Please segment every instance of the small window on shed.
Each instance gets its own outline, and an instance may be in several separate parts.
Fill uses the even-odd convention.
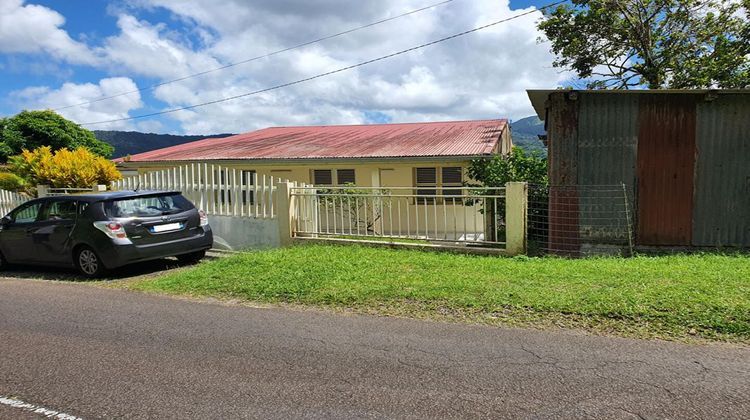
[[[337,185],[342,186],[349,184],[355,184],[355,169],[336,169],[337,179]]]
[[[327,169],[325,170],[313,170],[313,185],[333,185],[333,181],[332,170]]]

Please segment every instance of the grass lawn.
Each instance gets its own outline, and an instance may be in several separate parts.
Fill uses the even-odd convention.
[[[271,303],[297,304],[348,309],[359,312],[522,326],[563,326],[636,337],[659,337],[671,339],[700,338],[750,343],[750,257],[741,255],[688,255],[654,257],[578,259],[474,256],[407,250],[399,250],[349,245],[307,245],[282,249],[252,252],[207,262],[162,276],[125,284],[126,288],[195,296],[205,296]]]

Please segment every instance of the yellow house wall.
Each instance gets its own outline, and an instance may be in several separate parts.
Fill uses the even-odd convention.
[[[224,168],[242,170],[255,170],[259,178],[264,176],[273,178],[312,184],[312,171],[316,169],[355,169],[355,185],[363,187],[414,187],[414,168],[421,167],[462,167],[464,172],[464,180],[468,180],[467,170],[470,160],[460,161],[435,161],[377,162],[358,163],[354,162],[332,163],[327,162],[298,164],[248,163],[232,161],[221,161],[214,163]],[[128,171],[137,170],[139,175],[192,163],[190,162],[168,162],[170,163],[146,164],[139,164],[132,163],[123,166]]]
[[[259,180],[263,176],[272,177],[276,180],[290,180],[308,184],[312,184],[312,170],[317,169],[354,169],[356,185],[362,187],[409,187],[409,190],[401,190],[401,194],[413,194],[415,167],[463,167],[463,180],[468,181],[467,168],[471,160],[466,160],[448,160],[361,162],[352,161],[336,163],[332,162],[308,162],[296,164],[280,164],[257,162],[228,161],[213,163],[224,168],[242,170],[255,170]],[[381,223],[377,223],[377,232],[388,235],[401,233],[407,235],[407,226],[411,234],[435,236],[439,238],[453,239],[466,235],[472,237],[484,231],[484,217],[479,210],[480,206],[467,206],[438,200],[435,204],[415,204],[413,198],[392,198],[389,206],[385,206]],[[168,169],[191,162],[171,162],[145,165],[126,164],[131,170],[136,169],[141,174]],[[325,215],[321,215],[321,230],[333,229],[332,213],[328,216],[328,227],[325,222]],[[337,231],[349,231],[346,219],[342,228],[340,214],[337,218]],[[399,191],[391,189],[391,194],[398,195]],[[209,162],[209,174],[212,167]],[[417,233],[417,225],[421,228]]]

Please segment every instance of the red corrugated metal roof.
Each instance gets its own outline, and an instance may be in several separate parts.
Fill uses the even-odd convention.
[[[258,159],[308,159],[363,158],[470,156],[490,154],[496,146],[502,133],[507,127],[507,119],[418,123],[330,126],[273,127],[219,139],[207,139],[142,153],[131,156],[130,162]]]

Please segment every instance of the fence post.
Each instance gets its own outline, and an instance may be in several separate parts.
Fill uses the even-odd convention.
[[[47,185],[37,185],[37,196],[38,198],[42,198],[47,196],[49,192],[49,186]]]
[[[527,212],[528,190],[528,184],[524,182],[510,182],[506,184],[506,214],[505,218],[506,226],[506,250],[509,255],[518,255],[526,253],[527,241]]]
[[[292,241],[292,222],[293,214],[292,199],[291,195],[293,184],[287,181],[282,181],[277,184],[278,188],[276,194],[276,216],[278,220],[280,243],[281,247],[291,245]]]

